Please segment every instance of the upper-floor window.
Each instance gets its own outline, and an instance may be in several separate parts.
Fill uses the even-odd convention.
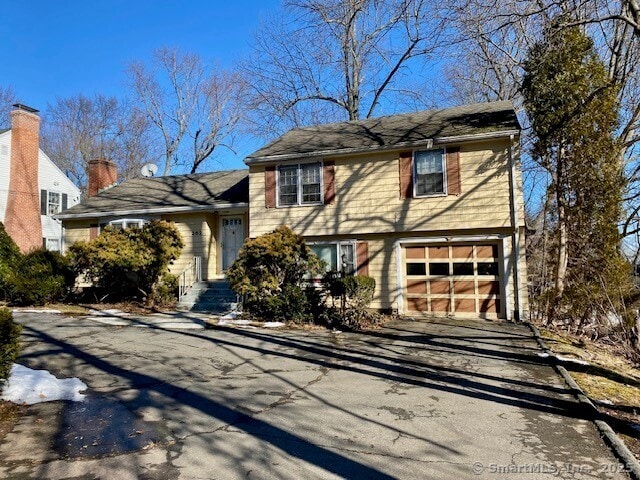
[[[55,215],[67,209],[68,204],[68,195],[65,193],[56,192],[44,189],[40,190],[40,203],[41,215]]]
[[[60,193],[48,191],[47,208],[47,215],[54,215],[61,212],[61,195]]]
[[[414,155],[414,195],[418,197],[445,193],[445,173],[446,169],[445,162],[445,154],[443,149],[436,149],[425,151],[416,151]]]
[[[322,203],[322,168],[321,163],[305,163],[307,164],[286,165],[278,168],[278,206],[302,205],[318,204]]]

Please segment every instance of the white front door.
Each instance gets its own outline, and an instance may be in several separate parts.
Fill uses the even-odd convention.
[[[244,227],[242,223],[242,217],[222,217],[222,268],[224,272],[233,264],[244,241]]]

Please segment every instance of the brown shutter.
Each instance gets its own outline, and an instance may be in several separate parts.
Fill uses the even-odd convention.
[[[275,166],[268,166],[265,170],[265,208],[276,208],[276,170]]]
[[[334,203],[335,199],[335,165],[333,161],[325,161],[323,167],[324,194],[324,204],[330,204]]]
[[[364,241],[359,241],[356,246],[357,266],[357,275],[369,275],[369,271],[368,267],[369,265],[368,242]]]
[[[460,147],[447,147],[446,152],[447,185],[447,195],[461,195],[460,159]]]
[[[400,152],[399,157],[399,177],[400,199],[413,198],[412,165],[412,151],[406,151],[404,152]]]
[[[97,224],[91,224],[90,227],[90,233],[89,237],[91,241],[92,240],[98,237],[99,233],[99,225]]]

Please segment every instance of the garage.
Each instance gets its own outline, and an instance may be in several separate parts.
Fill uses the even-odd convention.
[[[408,244],[403,247],[404,278],[403,287],[406,313],[427,313],[439,315],[476,316],[491,318],[503,317],[503,285],[499,243],[435,244]]]

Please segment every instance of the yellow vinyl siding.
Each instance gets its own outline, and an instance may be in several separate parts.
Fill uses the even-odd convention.
[[[95,220],[64,220],[64,240],[65,250],[67,250],[70,246],[79,241],[90,241],[90,225],[99,223]]]
[[[192,213],[188,214],[171,214],[163,215],[162,219],[173,222],[183,238],[184,243],[184,247],[180,257],[170,267],[170,272],[174,274],[180,274],[188,265],[194,256],[202,257],[203,261],[202,266],[202,270],[203,279],[207,279],[216,275],[217,244],[216,240],[217,224],[217,215],[210,213]]]

